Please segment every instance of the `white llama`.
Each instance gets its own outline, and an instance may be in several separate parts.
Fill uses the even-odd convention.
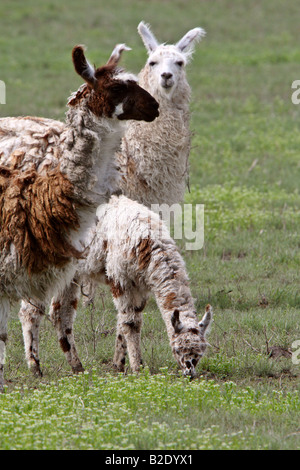
[[[107,283],[110,287],[118,313],[118,317],[114,363],[119,371],[124,370],[126,348],[128,352],[131,371],[138,372],[141,364],[140,334],[142,323],[142,313],[151,292],[154,296],[164,320],[173,354],[184,375],[195,376],[195,367],[206,350],[207,344],[205,337],[212,320],[212,308],[208,304],[205,314],[200,323],[198,322],[184,262],[177,247],[160,217],[144,206],[125,197],[111,197],[109,204],[102,205],[97,212],[99,220],[86,261],[82,265],[85,273]]]
[[[94,69],[86,60],[82,46],[73,47],[72,56],[75,70],[87,82],[71,97],[65,123],[34,117],[0,118],[0,389],[3,389],[4,379],[3,375],[8,316],[11,302],[26,298],[43,303],[50,301],[51,297],[71,281],[76,271],[76,260],[82,257],[88,230],[95,222],[96,206],[107,201],[113,189],[116,173],[113,155],[119,146],[122,130],[121,121],[127,119],[141,119],[154,120],[158,115],[158,104],[150,94],[137,85],[135,78],[117,67],[122,51],[128,48],[124,45],[117,45],[105,66]]]
[[[188,175],[191,134],[190,129],[190,116],[189,105],[191,92],[186,75],[185,66],[191,59],[195,43],[205,35],[205,31],[201,28],[195,28],[186,33],[175,45],[159,44],[150,29],[145,23],[141,22],[137,28],[148,52],[148,60],[139,75],[139,84],[156,98],[160,106],[160,117],[152,123],[143,123],[129,122],[122,141],[121,150],[117,154],[117,160],[120,167],[121,176],[120,187],[124,195],[149,207],[153,204],[159,204],[166,203],[170,205],[183,201]]]

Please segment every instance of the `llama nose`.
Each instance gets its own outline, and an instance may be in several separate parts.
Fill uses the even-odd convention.
[[[185,368],[184,372],[183,370],[183,375],[186,377],[190,377],[192,379],[196,376],[196,372],[194,367],[190,367],[192,368]]]
[[[162,78],[166,79],[167,80],[171,78],[172,78],[172,73],[165,73],[167,72],[161,74]]]

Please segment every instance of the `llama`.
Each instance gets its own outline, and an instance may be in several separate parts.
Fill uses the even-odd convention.
[[[205,337],[211,323],[213,313],[210,304],[206,308],[205,314],[199,324],[197,317],[184,262],[164,223],[159,216],[144,206],[123,196],[111,198],[109,203],[98,208],[97,215],[99,220],[86,262],[83,263],[84,273],[99,280],[105,281],[110,287],[118,314],[114,363],[119,372],[124,370],[126,348],[128,352],[130,365],[132,372],[139,372],[142,361],[140,342],[140,335],[142,324],[142,313],[151,292],[154,296],[165,323],[173,354],[184,375],[195,376],[195,367],[206,350],[207,344]]]
[[[79,261],[77,275],[84,275],[97,281],[107,284],[110,288],[118,314],[114,360],[114,364],[118,371],[124,371],[125,357],[128,349],[130,367],[133,372],[138,372],[142,362],[140,340],[142,321],[142,312],[145,307],[150,294],[154,295],[165,324],[173,354],[184,375],[195,376],[195,367],[205,351],[208,343],[205,338],[212,320],[213,313],[211,306],[207,305],[204,317],[198,322],[184,262],[164,223],[159,216],[144,206],[123,196],[112,196],[109,203],[101,205],[97,210],[98,222],[96,227],[92,229],[90,246],[86,259]],[[50,317],[56,329],[62,349],[74,372],[79,372],[83,370],[75,345],[72,331],[80,290],[79,284],[74,282],[65,289],[64,294],[52,299]],[[40,375],[38,352],[38,342],[37,331],[31,327],[31,337],[24,337],[28,363]],[[41,312],[38,307],[29,309],[30,315],[27,319],[27,326],[37,316],[37,325],[41,317]],[[24,319],[28,313],[28,305],[24,304]]]
[[[44,304],[56,293],[70,283],[76,272],[77,260],[82,258],[89,228],[95,223],[96,207],[108,200],[114,189],[117,172],[113,156],[120,143],[123,127],[121,121],[129,119],[145,119],[150,121],[158,117],[158,104],[152,96],[138,85],[134,76],[117,67],[122,53],[128,47],[118,44],[105,66],[94,69],[87,60],[82,46],[74,46],[72,53],[73,63],[76,71],[86,82],[71,96],[65,124],[48,119],[34,117],[0,118],[0,389],[3,389],[4,381],[3,369],[7,336],[7,322],[11,303],[22,299],[32,299]]]
[[[141,21],[138,27],[138,31],[142,38],[149,55],[148,60],[140,75],[140,80],[143,85],[160,103],[160,116],[156,119],[157,123],[142,123],[130,122],[127,126],[120,151],[116,154],[121,176],[120,188],[126,195],[148,206],[155,203],[179,203],[183,198],[188,167],[188,160],[190,148],[189,113],[190,88],[187,82],[185,66],[191,58],[194,44],[206,34],[202,28],[193,29],[187,33],[174,45],[160,45],[147,25]],[[77,294],[79,278],[65,292],[66,298],[62,297],[53,302],[50,311],[50,317],[55,325],[60,343],[74,372],[82,371],[83,367],[76,352],[73,335],[67,332],[72,330],[72,323],[76,315]],[[36,307],[23,301],[19,315],[22,323],[26,357],[29,366],[36,374],[41,375],[38,357],[38,334],[39,326],[44,310],[44,306]],[[86,304],[94,300],[96,281],[85,275],[85,291],[88,295]],[[67,318],[69,328],[64,328],[60,315]]]
[[[156,98],[160,105],[160,116],[153,123],[129,122],[122,141],[121,150],[117,154],[117,159],[120,169],[121,176],[120,187],[124,195],[149,207],[153,204],[159,204],[166,203],[170,205],[183,201],[188,176],[191,139],[189,102],[191,94],[191,90],[186,77],[185,67],[191,59],[195,43],[205,37],[205,31],[201,28],[195,28],[189,31],[175,44],[171,45],[159,44],[149,27],[142,21],[138,27],[138,31],[148,52],[148,60],[139,75],[139,84]]]

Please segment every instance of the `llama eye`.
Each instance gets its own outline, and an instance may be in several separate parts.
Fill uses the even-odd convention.
[[[177,61],[176,64],[180,67],[184,66],[183,65],[183,61]]]
[[[152,62],[149,62],[149,65],[152,67],[156,65],[158,63],[154,61],[150,61]]]

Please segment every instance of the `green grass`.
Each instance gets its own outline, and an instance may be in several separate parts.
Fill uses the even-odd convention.
[[[63,378],[49,385],[41,385],[33,391],[23,386],[2,398],[2,410],[0,428],[0,445],[2,449],[128,449],[235,449],[267,448],[278,449],[297,442],[290,430],[290,426],[297,426],[298,422],[296,417],[300,410],[300,405],[297,394],[292,392],[286,393],[275,391],[267,395],[249,386],[239,389],[235,383],[229,382],[221,385],[212,381],[191,382],[186,379],[173,377],[166,368],[159,374],[151,375],[147,369],[137,378],[133,376],[113,375],[101,376],[94,370],[79,377]],[[269,442],[261,442],[257,433],[257,428],[273,433]],[[213,424],[216,410],[222,410],[218,424]]]
[[[138,72],[146,60],[145,49],[136,31],[137,24],[143,19],[151,24],[154,32],[161,41],[175,42],[189,29],[202,25],[208,35],[197,47],[187,73],[192,89],[192,120],[193,138],[190,162],[190,190],[185,197],[186,203],[205,204],[205,242],[202,250],[186,252],[183,243],[177,242],[185,260],[197,309],[201,314],[207,301],[214,306],[215,319],[209,340],[211,347],[199,366],[197,378],[191,383],[180,376],[169,346],[164,325],[155,302],[151,298],[145,310],[142,340],[143,359],[146,367],[139,377],[114,373],[112,366],[114,343],[115,309],[108,290],[103,286],[99,288],[95,310],[80,306],[75,326],[75,332],[80,356],[87,370],[86,374],[73,378],[60,349],[51,324],[45,320],[41,332],[41,360],[44,376],[41,380],[34,379],[27,370],[23,349],[21,328],[15,308],[9,323],[9,338],[6,365],[7,390],[0,398],[0,449],[299,449],[299,383],[300,367],[289,358],[269,358],[270,347],[277,345],[287,349],[300,337],[299,247],[300,203],[299,185],[300,107],[291,103],[291,83],[299,77],[299,19],[297,2],[229,0],[195,1],[116,1],[92,0],[67,2],[3,0],[0,6],[0,79],[6,82],[6,105],[0,105],[0,116],[29,114],[63,119],[67,97],[81,82],[73,70],[70,53],[76,43],[87,45],[89,59],[99,65],[107,60],[116,42],[125,42],[134,50],[124,56],[123,63],[134,72]]]

